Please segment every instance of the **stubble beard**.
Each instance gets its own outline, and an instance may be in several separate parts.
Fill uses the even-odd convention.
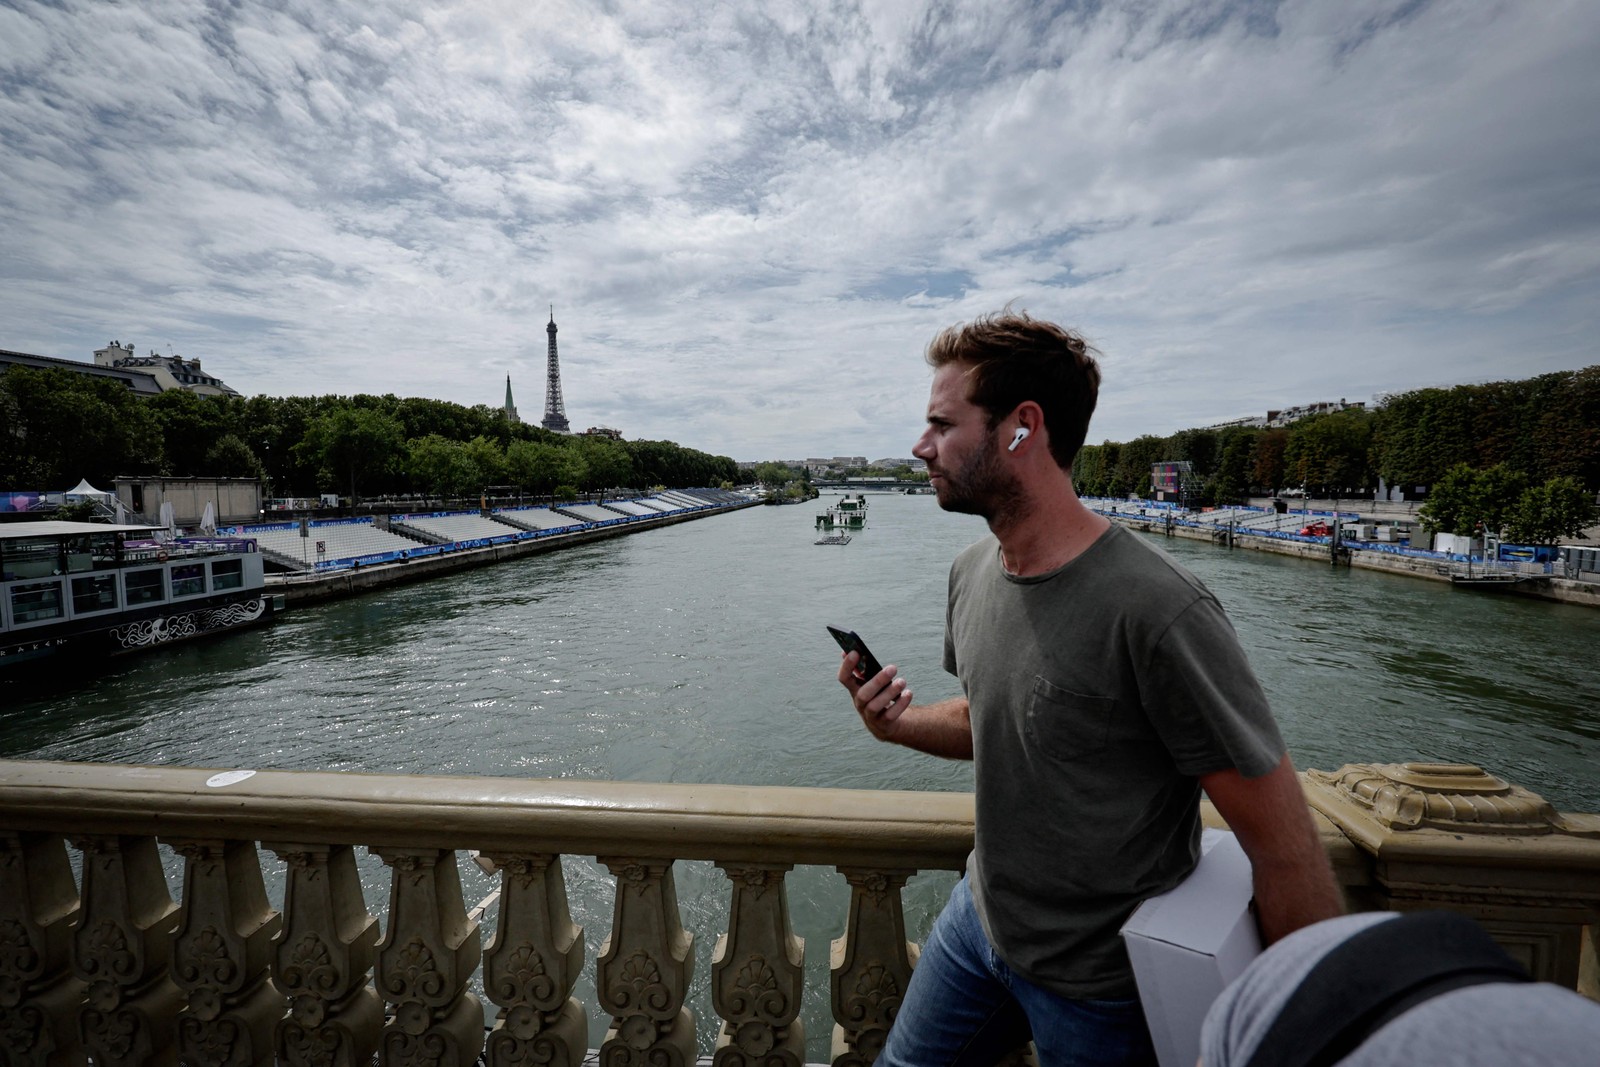
[[[1007,524],[1020,508],[1023,498],[1020,482],[1007,470],[999,449],[992,439],[986,439],[981,449],[970,455],[955,469],[942,472],[942,484],[937,490],[937,499],[942,509],[958,513],[978,515],[990,523],[991,527]]]

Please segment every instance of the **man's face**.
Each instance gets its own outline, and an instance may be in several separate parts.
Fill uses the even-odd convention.
[[[968,365],[953,362],[938,369],[934,377],[927,412],[927,428],[913,449],[913,455],[927,462],[931,483],[942,509],[977,515],[989,520],[1008,511],[1020,498],[1020,485],[1007,468],[996,434],[987,424],[987,413],[968,399]]]

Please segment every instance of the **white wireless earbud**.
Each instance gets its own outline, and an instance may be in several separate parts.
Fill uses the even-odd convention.
[[[1030,430],[1025,427],[1019,427],[1015,432],[1013,439],[1008,446],[1008,451],[1015,451],[1022,441],[1030,436]]]

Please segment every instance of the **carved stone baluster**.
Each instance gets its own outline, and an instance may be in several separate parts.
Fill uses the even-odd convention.
[[[897,1012],[919,950],[906,941],[900,890],[914,871],[840,868],[852,890],[845,936],[831,943],[831,1006],[836,1023],[831,1057],[834,1067],[865,1067],[876,1060]]]
[[[683,929],[676,900],[671,861],[600,857],[600,861],[618,878],[612,929],[597,959],[597,995],[602,1006],[614,1019],[599,1053],[603,1067],[686,1067],[696,1062],[695,1018],[684,1002],[693,969],[693,935]]]
[[[63,838],[53,834],[31,833],[0,833],[0,1044],[14,1067],[42,1067],[83,1061],[76,1022],[84,1000],[85,985],[70,974],[70,930],[79,913],[79,900]]]
[[[73,935],[73,971],[88,984],[88,1003],[79,1015],[79,1035],[86,1053],[101,1067],[176,1064],[175,1019],[184,997],[169,975],[171,937],[179,922],[179,909],[171,898],[153,836],[88,835],[73,838],[73,844],[84,853],[82,911]]]
[[[383,1019],[382,1001],[366,980],[375,959],[379,933],[377,921],[366,909],[352,846],[273,843],[265,845],[287,863],[283,929],[276,942],[275,979],[280,990],[290,998],[290,1014],[276,1025],[275,1048],[281,1062],[292,1067],[366,1067],[377,1051]]]
[[[176,1020],[181,1061],[195,1067],[271,1067],[274,1060],[273,1028],[286,1011],[283,998],[268,980],[272,940],[281,926],[280,916],[268,904],[255,846],[252,841],[182,839],[167,842],[185,859],[182,920],[173,944],[172,977],[188,997],[188,1006]]]
[[[804,941],[791,933],[784,878],[791,865],[719,864],[733,882],[728,933],[719,938],[712,964],[712,998],[716,1012],[725,1021],[713,1058],[714,1067],[803,1067],[805,1060],[804,1028],[798,1017],[802,1005]]]
[[[478,924],[467,919],[455,854],[451,849],[373,848],[393,870],[388,926],[378,952],[376,972],[379,994],[394,1005],[395,1019],[384,1028],[379,1062],[387,1067],[433,1065],[471,1067],[483,1046],[484,1011],[479,999],[465,988],[480,961],[482,949]]]
[[[531,855],[498,853],[486,855],[502,874],[497,930],[483,957],[485,994],[501,1008],[486,1047],[489,1067],[515,1067],[547,1063],[555,1067],[577,1067],[586,1055],[588,1038],[587,1013],[571,994],[584,962],[583,930],[571,922],[560,856],[544,854]]]

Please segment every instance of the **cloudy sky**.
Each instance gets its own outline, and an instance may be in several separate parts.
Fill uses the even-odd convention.
[[[508,373],[525,420],[542,415],[547,318],[555,305],[566,410],[576,429],[598,424],[746,459],[844,454],[905,456],[919,431],[929,376],[920,354],[934,331],[1009,303],[1080,329],[1103,351],[1106,383],[1091,441],[1166,432],[1298,403],[1600,364],[1600,4],[1581,0],[1130,2],[675,0],[388,2],[144,0],[140,3],[0,1],[0,347],[85,361],[112,338],[195,358],[244,394],[393,393],[499,405]]]

